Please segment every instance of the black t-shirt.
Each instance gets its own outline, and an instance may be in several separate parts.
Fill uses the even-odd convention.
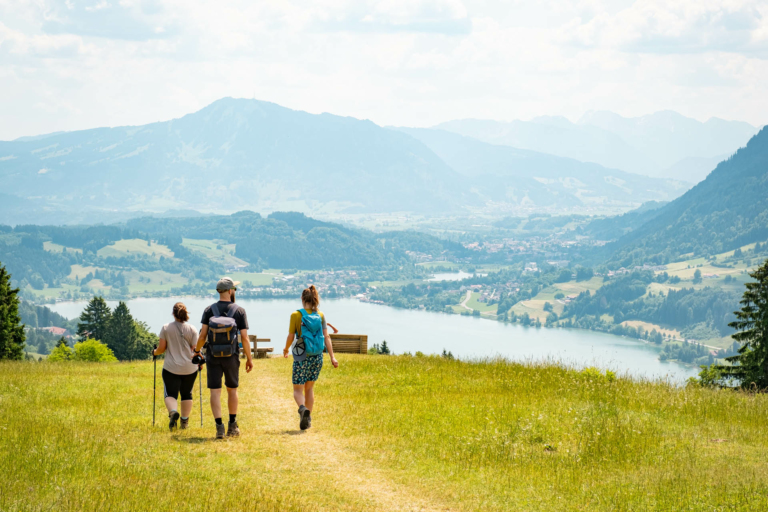
[[[249,329],[246,312],[243,308],[238,306],[237,309],[232,318],[235,320],[238,330],[245,330]],[[229,308],[233,302],[223,301],[218,301],[216,304],[218,308],[220,316],[226,316]],[[202,325],[209,325],[209,321],[214,316],[211,305],[204,310],[201,322]]]

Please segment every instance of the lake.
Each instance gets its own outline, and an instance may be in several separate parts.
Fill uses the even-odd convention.
[[[322,301],[321,308],[327,319],[343,333],[368,335],[369,347],[385,339],[394,353],[421,351],[428,354],[442,353],[444,348],[463,360],[499,356],[518,361],[550,359],[578,367],[597,366],[638,377],[665,378],[678,382],[698,374],[698,368],[658,360],[658,349],[637,340],[585,330],[535,328],[472,317],[415,310],[407,310],[361,302],[354,299],[329,299]],[[250,326],[249,333],[271,339],[276,353],[280,352],[287,336],[290,313],[300,307],[297,301],[274,299],[241,299],[237,302],[246,309]],[[213,301],[209,298],[188,297],[184,298],[138,298],[127,302],[134,318],[146,322],[156,334],[164,324],[172,320],[171,309],[178,299],[187,305],[193,325],[199,328],[199,320],[205,307]],[[71,319],[79,316],[87,301],[57,303],[48,307]],[[116,302],[108,301],[110,307],[117,306]]]

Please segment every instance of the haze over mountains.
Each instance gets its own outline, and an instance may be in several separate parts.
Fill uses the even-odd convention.
[[[576,124],[563,117],[537,117],[530,121],[518,121],[506,122],[470,119],[450,121],[434,127],[494,144],[499,144],[572,158],[585,162],[594,162],[607,167],[650,176],[670,178],[693,183],[701,181],[715,166],[745,144],[759,129],[747,123],[713,118],[703,123],[671,111],[663,111],[636,118],[626,118],[611,112],[599,111],[586,113]]]
[[[552,207],[559,206],[563,208],[587,205],[616,205],[653,200],[668,200],[676,197],[688,188],[686,184],[672,180],[664,180],[607,168],[600,165],[533,151],[486,143],[443,130],[414,128],[400,128],[405,132],[424,143],[452,168],[473,181],[474,190],[488,200],[500,203],[504,202]]]
[[[613,244],[606,246],[606,250],[613,253],[612,259],[626,266],[644,262],[667,263],[684,255],[703,256],[725,252],[755,242],[764,242],[768,237],[768,126],[750,140],[747,145],[726,161],[721,162],[707,178],[680,197],[659,209],[648,221]]]
[[[250,209],[263,212],[289,210],[322,214],[369,212],[412,212],[436,214],[482,211],[489,213],[514,210],[591,211],[595,208],[628,209],[648,200],[672,200],[690,186],[667,178],[653,178],[557,155],[582,149],[584,161],[599,150],[594,141],[600,141],[610,158],[623,161],[640,161],[647,152],[665,163],[678,157],[701,158],[693,141],[680,152],[670,143],[653,152],[657,114],[642,122],[598,112],[577,126],[557,117],[526,123],[514,133],[504,127],[515,124],[462,120],[444,125],[452,130],[474,131],[476,139],[442,130],[382,128],[370,121],[327,114],[314,115],[258,100],[225,98],[180,119],[131,127],[104,128],[27,137],[0,143],[0,177],[5,185],[0,193],[0,223],[74,223],[117,220],[127,212],[181,210],[228,212]],[[716,153],[735,144],[751,127],[745,123],[709,122],[702,125],[713,134],[728,133],[723,142],[712,134],[702,143]],[[550,154],[507,146],[511,136],[523,135],[523,145],[535,143],[550,149]],[[690,128],[674,114],[672,133]],[[623,136],[635,142],[636,148],[625,142]],[[695,135],[684,134],[684,140],[695,139]],[[478,139],[493,140],[493,145]]]

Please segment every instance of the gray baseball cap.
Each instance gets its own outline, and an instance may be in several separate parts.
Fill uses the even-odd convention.
[[[238,285],[240,285],[240,281],[235,281],[229,277],[222,277],[218,282],[216,288],[217,292],[224,292],[232,289],[236,290]]]

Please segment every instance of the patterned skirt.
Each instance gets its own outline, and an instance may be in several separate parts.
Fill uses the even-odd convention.
[[[318,354],[316,355],[308,356],[302,361],[294,361],[293,366],[292,381],[294,385],[303,385],[309,381],[317,381],[323,365],[323,354]]]

